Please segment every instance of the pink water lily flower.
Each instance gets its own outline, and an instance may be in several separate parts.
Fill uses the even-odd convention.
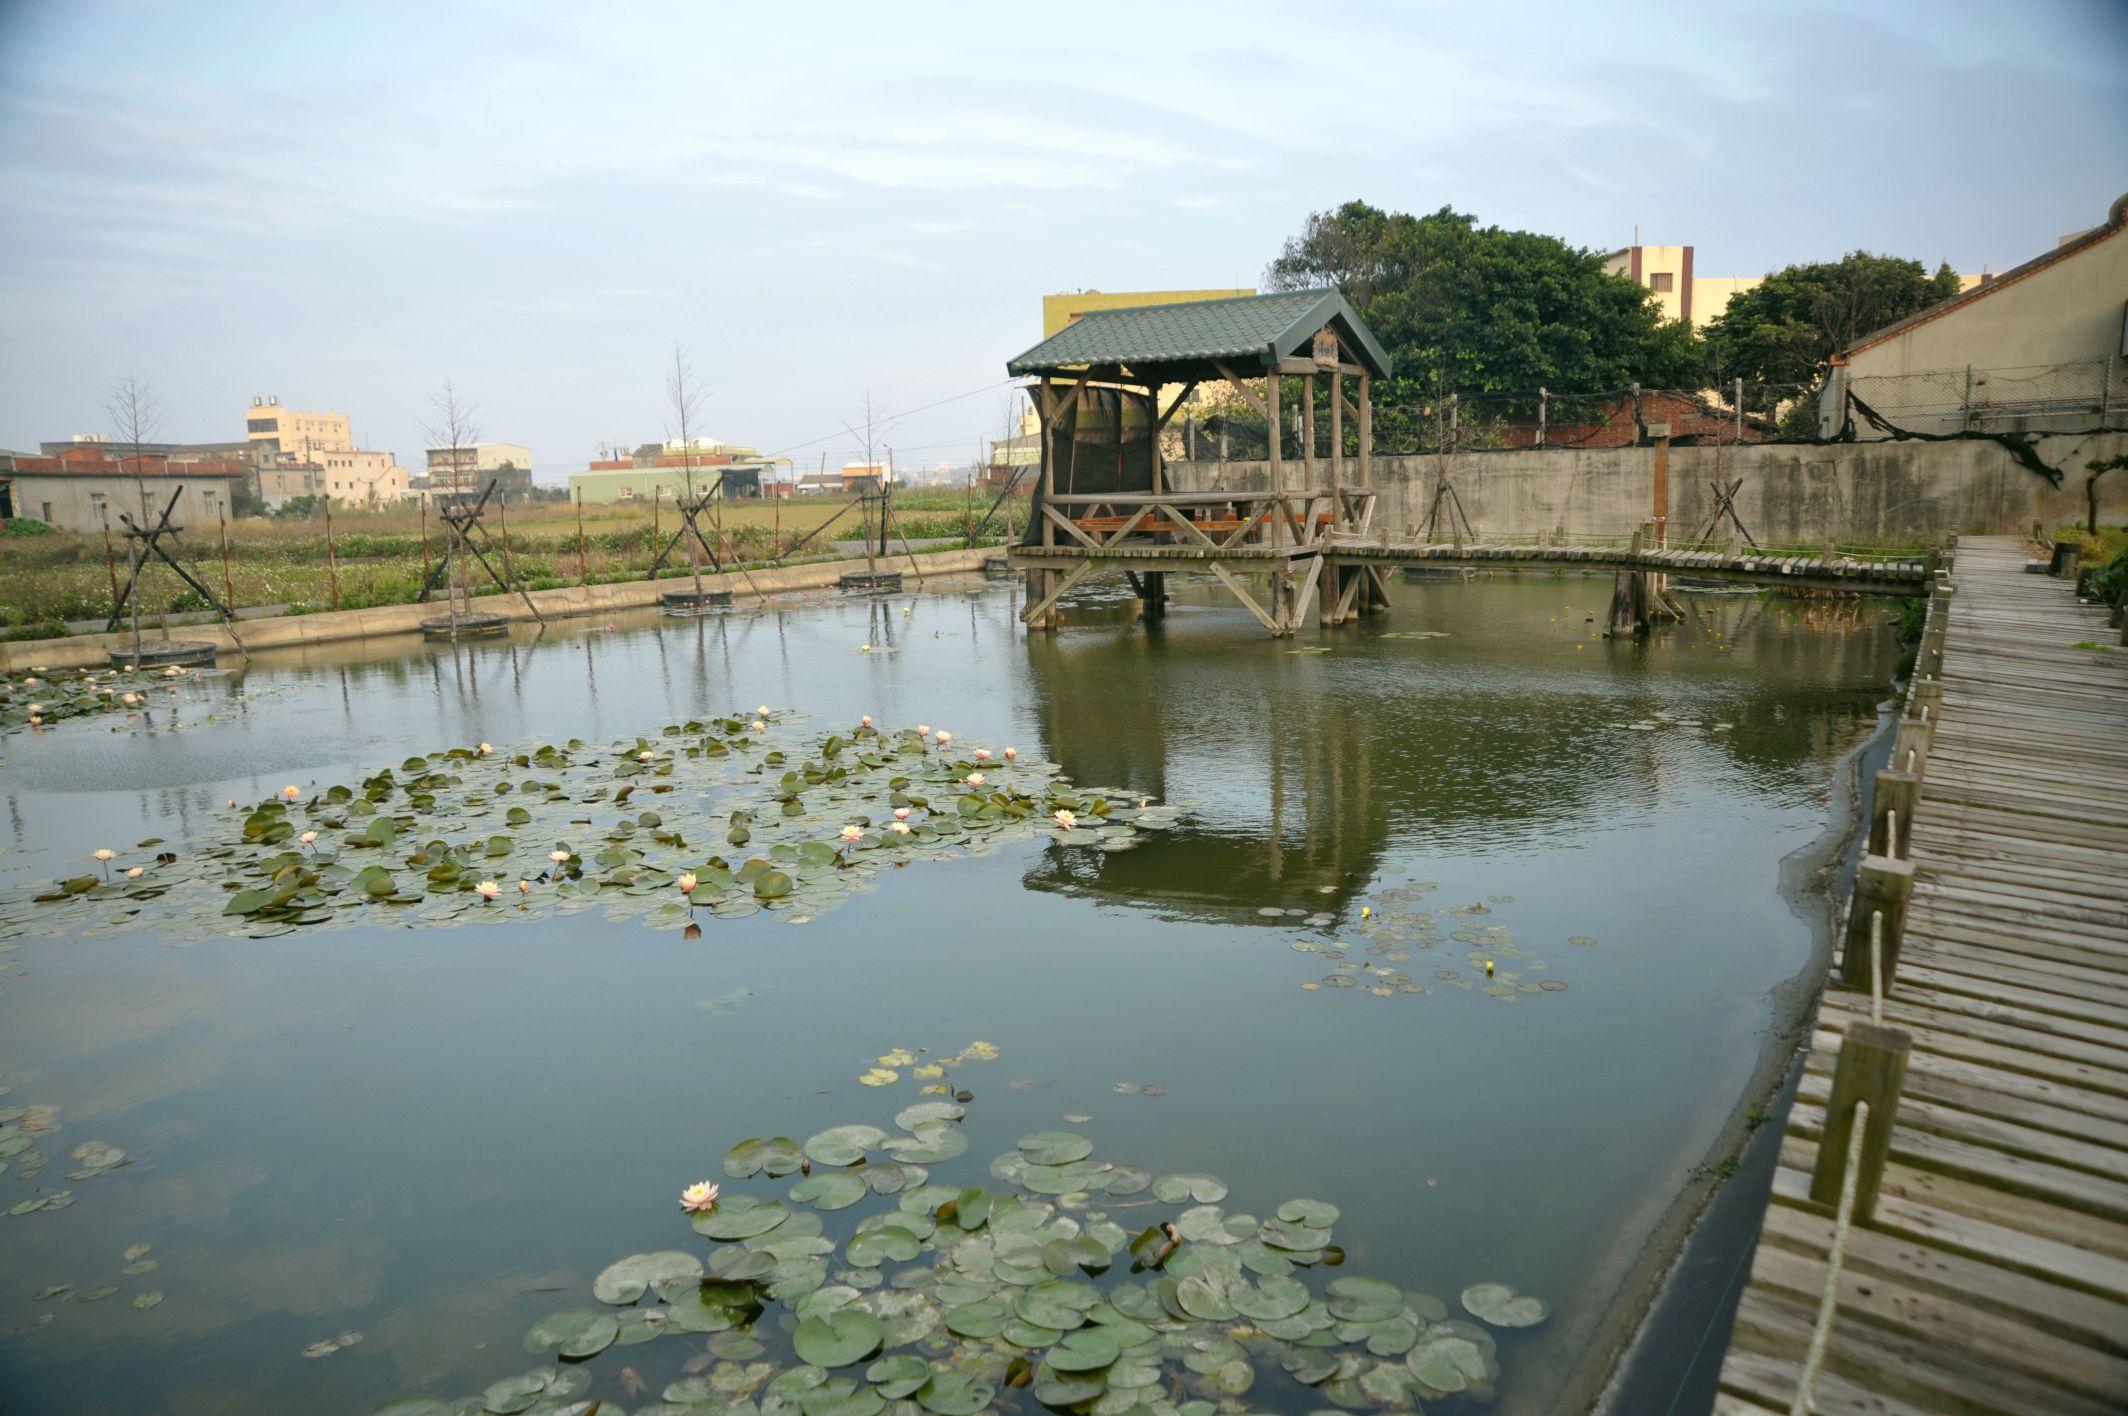
[[[520,879],[517,883],[518,892],[522,895],[528,895],[531,890],[531,886],[528,880]]]
[[[840,835],[846,841],[855,842],[861,839],[864,833],[862,827],[852,824],[841,829]]]
[[[943,745],[951,741],[952,735],[946,730],[940,729],[936,734],[936,739],[939,744]]]
[[[966,779],[967,784],[973,787],[982,787],[987,780],[981,772],[976,773],[971,773]]]
[[[928,724],[918,724],[918,730],[920,737],[928,737],[932,730]]]
[[[683,894],[691,894],[696,888],[698,884],[698,878],[693,872],[683,872],[676,877],[675,882]]]
[[[485,900],[491,901],[498,897],[499,887],[496,881],[490,880],[480,882],[475,888],[478,894]]]
[[[1009,746],[1003,750],[1003,755],[1007,761],[1015,760],[1017,756],[1016,748]]]
[[[686,1187],[683,1191],[680,1202],[683,1210],[689,1213],[708,1213],[714,1206],[720,1192],[720,1186],[706,1181],[700,1181]]]
[[[126,873],[128,879],[139,879],[144,873],[144,868],[136,866],[128,869]]]
[[[477,749],[478,754],[483,756],[492,754],[492,746],[488,743],[484,741],[478,744]]]
[[[861,717],[861,726],[866,727],[872,727],[873,721],[870,715],[865,715]]]
[[[904,821],[898,820],[890,823],[889,830],[898,835],[909,835],[912,828]]]
[[[308,830],[297,837],[299,843],[307,846],[315,843],[319,834],[314,830]]]
[[[653,760],[654,755],[652,751],[644,750],[637,754],[638,761],[647,762]]]
[[[771,709],[766,705],[761,705],[756,708],[757,716],[764,718],[770,715]]]
[[[758,733],[765,731],[766,725],[765,721],[761,718],[757,718],[750,723],[750,730]]]
[[[572,857],[570,852],[564,849],[557,849],[549,852],[549,860],[558,865],[568,862]]]
[[[1076,814],[1068,809],[1059,809],[1055,814],[1055,819],[1066,830],[1072,829],[1076,824]]]
[[[290,801],[294,801],[300,798],[301,793],[298,787],[294,785],[288,785],[283,788],[282,793],[283,797]]]
[[[992,753],[987,749],[977,749],[973,755],[978,762],[990,760]]]
[[[892,814],[899,821],[905,821],[911,816],[911,808],[905,806],[895,808]]]

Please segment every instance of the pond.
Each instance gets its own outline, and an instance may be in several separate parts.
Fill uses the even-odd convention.
[[[403,643],[326,646],[148,695],[152,710],[103,713],[0,736],[0,1410],[260,1413],[371,1409],[399,1396],[476,1397],[401,1410],[565,1410],[744,1396],[749,1410],[960,1415],[994,1395],[867,1362],[882,1298],[935,1320],[885,1357],[993,1350],[995,1400],[1033,1412],[997,1323],[1034,1321],[1048,1395],[1119,1413],[1139,1403],[1223,1400],[1229,1408],[1305,1411],[1339,1403],[1543,1412],[1579,1390],[1614,1335],[1618,1292],[1680,1192],[1708,1182],[1710,1155],[1760,1063],[1776,990],[1805,967],[1815,905],[1782,895],[1783,859],[1824,848],[1837,763],[1872,732],[1896,654],[1885,605],[1688,595],[1689,618],[1641,646],[1597,638],[1609,582],[1568,576],[1407,584],[1389,616],[1273,642],[1213,586],[1178,586],[1156,630],[1113,594],[1084,596],[1068,627],[1030,639],[1015,587],[959,582],[887,599],[824,599],[688,620],[646,614],[460,649]],[[645,796],[627,804],[550,794],[596,844],[658,788],[723,840],[730,785],[767,751],[819,755],[827,737],[930,776],[860,803],[817,787],[810,814],[756,814],[764,841],[793,822],[834,845],[842,817],[863,814],[865,838],[756,909],[747,878],[704,884],[693,918],[664,887],[567,904],[568,872],[509,858],[495,904],[318,909],[316,927],[216,912],[125,932],[102,891],[35,907],[30,892],[156,859],[202,861],[293,785],[288,827],[340,811],[332,785],[458,748],[449,772],[486,782],[535,746],[581,740],[577,771],[626,776],[639,737]],[[745,1277],[748,1212],[794,1188],[779,1253],[788,1292],[638,1344],[653,1291],[634,1309],[592,1282],[620,1257],[676,1250]],[[944,800],[971,764],[1024,789],[1027,819],[970,815],[962,837]],[[726,1152],[746,1138],[815,1138],[810,1175],[733,1174]],[[889,839],[887,803],[930,793],[947,835]],[[1185,1231],[1162,1269],[1132,1275],[1125,1240],[1164,1220]],[[532,1347],[614,1341],[603,1313],[630,1325],[621,1342],[579,1366]],[[722,1186],[701,1238],[678,1207],[683,1186]],[[1053,822],[1054,763],[1088,818],[1075,832]],[[860,1255],[842,1247],[860,1224],[895,1232]],[[842,1209],[844,1181],[865,1174],[876,1193]],[[1255,1320],[1285,1343],[1226,1335]]]

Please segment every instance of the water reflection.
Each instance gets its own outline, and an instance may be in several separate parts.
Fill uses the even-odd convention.
[[[1026,673],[1043,749],[1075,778],[1198,806],[1159,852],[1049,852],[1029,870],[1026,884],[1187,917],[1238,919],[1272,907],[1341,910],[1377,876],[1393,841],[1415,850],[1514,851],[1565,842],[1708,786],[1740,795],[1819,790],[1826,762],[1850,746],[1869,699],[1852,688],[1880,671],[1885,652],[1882,608],[1856,599],[1803,603],[1764,596],[1687,596],[1688,620],[1647,644],[1598,639],[1571,600],[1550,604],[1561,582],[1472,580],[1405,586],[1395,616],[1352,627],[1317,644],[1235,638],[1211,585],[1181,586],[1169,621],[1117,635],[1035,635],[1026,648]],[[1127,624],[1136,616],[1110,597],[1074,608],[1074,624]],[[1589,598],[1593,582],[1567,582],[1567,595]]]

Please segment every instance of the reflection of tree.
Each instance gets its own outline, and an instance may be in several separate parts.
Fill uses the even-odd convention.
[[[1532,665],[1531,606],[1506,585],[1456,591],[1465,629],[1425,647],[1355,636],[1321,659],[1227,636],[1132,632],[1030,637],[1024,648],[1043,750],[1075,780],[1194,804],[1184,824],[1134,852],[1052,849],[1030,869],[1027,884],[1188,915],[1235,919],[1265,907],[1337,909],[1370,885],[1390,850],[1462,852],[1569,836],[1632,811],[1658,809],[1692,778],[1754,791],[1823,779],[1823,765],[1865,735],[1890,653],[1881,604],[1694,599],[1695,617],[1658,646],[1597,645],[1604,657],[1560,673]],[[1666,708],[1709,725],[1691,735],[1702,756],[1680,757],[1673,728],[1631,734],[1613,726]],[[1707,633],[1705,652],[1686,648]]]

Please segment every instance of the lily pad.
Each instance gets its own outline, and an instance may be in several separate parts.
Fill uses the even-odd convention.
[[[701,1278],[704,1266],[693,1254],[682,1251],[659,1251],[629,1256],[609,1265],[593,1282],[593,1296],[600,1302],[618,1305],[634,1305],[649,1289],[674,1279]]]
[[[779,1177],[799,1170],[804,1159],[803,1150],[797,1141],[787,1137],[754,1138],[740,1142],[729,1151],[723,1163],[724,1173],[734,1178],[748,1178],[757,1174]]]
[[[816,1174],[803,1180],[789,1191],[789,1200],[800,1203],[811,1203],[823,1211],[839,1210],[855,1204],[869,1193],[869,1188],[861,1175],[846,1170]]]
[[[936,1416],[972,1416],[991,1404],[996,1394],[996,1387],[986,1382],[982,1382],[965,1372],[950,1370],[934,1373],[916,1393],[915,1398],[919,1405]]]
[[[711,1211],[694,1217],[692,1224],[696,1232],[708,1238],[725,1241],[749,1239],[766,1233],[784,1223],[791,1213],[781,1202],[741,1195],[721,1200]]]
[[[931,1370],[923,1358],[914,1354],[901,1353],[883,1357],[866,1369],[865,1378],[888,1400],[898,1400],[912,1395],[931,1377]]]
[[[613,1314],[594,1310],[569,1310],[544,1318],[530,1330],[524,1340],[525,1349],[532,1352],[554,1352],[563,1358],[579,1360],[593,1356],[612,1344],[619,1335],[619,1322]]]
[[[881,1146],[887,1139],[887,1133],[875,1127],[864,1125],[848,1125],[831,1128],[812,1137],[805,1143],[804,1152],[816,1164],[836,1166],[852,1166],[862,1161],[869,1150]]]
[[[1062,1165],[1081,1160],[1091,1155],[1094,1148],[1091,1140],[1077,1133],[1064,1131],[1042,1131],[1021,1137],[1017,1144],[1020,1152],[1031,1165]]]
[[[1177,1173],[1162,1176],[1152,1184],[1152,1192],[1157,1199],[1170,1204],[1196,1203],[1200,1204],[1215,1203],[1226,1198],[1228,1191],[1226,1183],[1215,1176],[1199,1173]]]
[[[843,1309],[827,1315],[809,1317],[801,1321],[793,1335],[793,1346],[800,1358],[815,1365],[831,1368],[850,1365],[871,1356],[881,1345],[883,1329],[879,1320],[868,1313],[854,1309]]]
[[[1528,1327],[1541,1323],[1550,1315],[1549,1306],[1542,1300],[1530,1295],[1519,1294],[1509,1285],[1488,1281],[1467,1287],[1461,1294],[1461,1302],[1465,1310],[1494,1326],[1508,1328]]]

